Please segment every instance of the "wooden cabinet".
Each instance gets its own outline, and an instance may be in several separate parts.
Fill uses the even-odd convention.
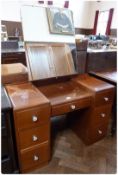
[[[12,111],[12,107],[9,99],[4,88],[2,87],[1,92],[2,100],[2,104],[1,121],[2,132],[1,139],[1,148],[2,146],[1,153],[1,169],[2,173],[6,173],[4,174],[11,173],[17,173],[18,171],[17,159],[16,152],[15,142],[14,133],[13,118]]]
[[[116,71],[117,59],[117,52],[115,51],[105,51],[101,52],[97,51],[99,52],[87,52],[87,59],[86,70],[87,72],[94,71],[106,71],[113,70],[115,69]]]
[[[73,79],[74,82],[75,80],[78,84],[83,86],[92,92],[93,96],[92,104],[91,107],[86,110],[82,112],[80,117],[74,121],[74,123],[72,127],[73,129],[86,144],[91,144],[99,140],[105,136],[106,135],[110,117],[112,106],[113,101],[114,97],[114,90],[115,90],[113,85],[107,83],[89,76],[87,75],[80,75],[82,76],[78,76],[78,78]],[[79,114],[76,113],[76,116],[80,115]]]
[[[24,84],[8,86],[6,88],[13,104],[14,118],[15,127],[16,133],[17,146],[18,154],[20,169],[21,172],[24,173],[37,168],[46,164],[50,158],[50,104],[47,98],[31,84],[30,83],[26,83]]]
[[[20,63],[24,64],[26,67],[26,61],[25,52],[11,52],[13,51],[10,52],[2,53],[2,57],[1,55],[2,59],[1,63],[4,64]]]

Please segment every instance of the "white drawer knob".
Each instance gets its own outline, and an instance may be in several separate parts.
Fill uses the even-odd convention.
[[[101,136],[102,132],[101,129],[100,131],[99,129],[98,132]]]
[[[33,159],[35,160],[33,161],[38,161],[39,159],[39,157],[35,155],[34,155]]]
[[[38,118],[37,116],[32,116],[32,121],[35,122],[39,119]]]
[[[104,117],[107,115],[105,113],[101,113],[101,117],[105,118]]]
[[[38,140],[38,137],[34,135],[33,135],[32,139],[34,142]]]
[[[75,105],[71,105],[71,109],[74,110],[76,108]]]
[[[108,97],[104,97],[104,99],[106,102],[110,100],[109,99]]]

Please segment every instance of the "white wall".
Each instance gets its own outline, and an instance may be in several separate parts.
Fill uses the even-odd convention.
[[[21,6],[25,4],[26,5],[33,5],[31,4],[36,5],[38,4],[37,1],[29,0],[30,1],[22,0],[24,1],[18,0],[2,0],[1,4],[2,8],[1,18],[2,20],[13,21],[21,21],[20,16],[20,10]],[[70,0],[69,4],[69,8],[73,11],[74,21],[75,28],[76,27],[85,28],[89,28],[88,26],[88,22],[87,18],[88,20],[89,10],[88,12],[89,8],[89,2],[82,0]],[[54,2],[54,5],[58,6],[60,5],[61,7],[64,3],[64,0],[58,0],[58,3]]]
[[[117,1],[107,1],[97,2],[93,2],[91,1],[89,5],[90,5],[90,9],[89,13],[90,11],[89,15],[90,13],[89,20],[89,25],[88,23],[89,28],[93,28],[95,15],[95,11],[98,10],[100,11],[109,10],[110,8],[114,8],[114,12],[112,21],[111,28],[117,28],[117,23],[118,25],[117,20]]]
[[[89,15],[89,11],[90,3],[89,1],[79,0],[71,0],[69,6],[69,7],[73,12],[74,22],[74,26],[80,28],[89,28],[89,19],[88,21],[89,17],[88,19]]]
[[[94,23],[95,11],[98,10],[110,10],[108,9],[113,8],[115,9],[112,24],[112,28],[117,28],[117,13],[116,15],[117,9],[116,10],[117,4],[117,0],[115,1],[103,1],[99,2],[99,3],[94,1],[80,0],[70,0],[69,8],[73,11],[74,21],[74,23],[75,27],[82,28],[93,28]],[[1,18],[2,20],[15,21],[21,21],[20,16],[20,9],[21,5],[26,4],[24,5],[31,4],[37,5],[37,1],[35,0],[2,0],[1,5],[2,5],[2,9]],[[57,0],[60,1],[65,1],[63,0]],[[63,2],[59,3],[62,4],[62,3]]]
[[[75,43],[75,39],[74,35],[54,34],[50,34],[49,30],[47,17],[46,14],[46,9],[42,7],[37,7],[27,6],[23,6],[21,12],[22,18],[22,22],[24,37],[24,41],[33,42],[47,42],[70,43]],[[39,21],[37,20],[42,21],[41,22],[37,22]],[[36,20],[33,19],[38,19]]]

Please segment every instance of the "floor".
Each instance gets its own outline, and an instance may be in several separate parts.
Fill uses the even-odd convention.
[[[60,119],[56,119],[55,122],[51,122],[56,124],[52,125],[52,143],[53,147],[52,152],[52,156],[51,160],[48,165],[40,169],[38,169],[30,173],[56,174],[104,174],[109,173],[107,174],[112,174],[116,173],[116,136],[110,136],[109,134],[102,140],[90,146],[87,146],[84,144],[82,142],[75,134],[71,129],[64,127],[65,121]],[[61,122],[58,121],[60,120]]]

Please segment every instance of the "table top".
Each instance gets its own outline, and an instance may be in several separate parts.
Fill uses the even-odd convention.
[[[15,63],[11,64],[2,64],[1,66],[1,70],[2,76],[12,75],[21,74],[25,74],[29,71],[27,69],[23,64],[19,63]]]
[[[6,88],[10,98],[12,102],[13,108],[15,110],[20,110],[30,108],[41,105],[49,104],[49,100],[34,86],[30,83],[23,83],[25,84],[13,85],[7,85]]]
[[[68,103],[78,100],[80,100],[86,98],[90,98],[91,100],[91,93],[79,86],[78,87],[78,83],[70,81],[67,81],[63,83],[58,83],[39,87],[38,88],[49,100],[52,106]]]
[[[98,77],[103,79],[112,83],[115,83],[116,85],[117,81],[117,71],[111,71],[97,72],[93,72],[93,71],[89,73],[92,75],[94,75]]]

